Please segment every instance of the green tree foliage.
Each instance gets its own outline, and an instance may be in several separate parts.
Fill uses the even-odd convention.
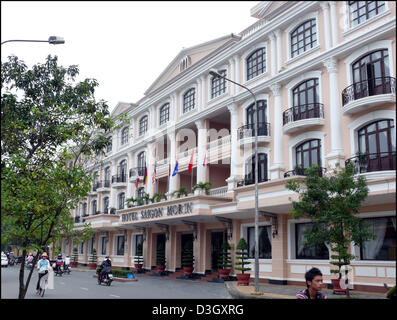
[[[330,270],[334,273],[339,273],[339,280],[342,276],[340,268],[344,265],[349,265],[354,256],[348,252],[351,241],[356,245],[361,246],[363,241],[374,239],[375,235],[368,231],[368,224],[357,216],[360,207],[368,195],[368,188],[364,177],[355,175],[356,171],[355,167],[350,163],[340,170],[337,167],[331,176],[322,176],[318,175],[319,169],[316,165],[305,170],[305,180],[300,180],[294,179],[287,182],[286,186],[288,189],[299,193],[299,201],[292,201],[293,208],[289,213],[296,219],[303,218],[309,218],[313,223],[313,229],[305,232],[306,241],[304,245],[328,244],[332,247],[331,264],[337,266],[339,270]]]
[[[194,261],[193,249],[193,245],[192,242],[189,241],[185,244],[182,257],[182,266],[189,267],[193,267]]]
[[[244,238],[241,238],[238,243],[236,247],[237,251],[236,252],[236,259],[237,261],[235,263],[237,267],[235,267],[235,269],[241,271],[243,275],[245,271],[249,271],[252,270],[248,267],[244,267],[249,264],[248,259],[248,245]]]
[[[219,268],[224,269],[231,269],[232,265],[232,262],[230,254],[230,250],[231,248],[229,243],[228,242],[224,242],[222,245],[221,250],[219,255],[218,266]]]
[[[165,248],[163,243],[159,243],[158,247],[157,245],[156,260],[156,264],[161,266],[165,265]]]

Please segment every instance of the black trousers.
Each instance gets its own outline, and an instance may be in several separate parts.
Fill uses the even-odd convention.
[[[36,288],[36,290],[39,290],[40,288],[40,281],[42,277],[48,273],[48,270],[46,270],[45,273],[39,273],[39,276]]]

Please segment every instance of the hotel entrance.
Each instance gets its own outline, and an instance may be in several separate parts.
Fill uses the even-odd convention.
[[[211,235],[211,266],[212,270],[218,270],[218,262],[220,253],[222,249],[222,246],[225,240],[225,233],[223,232],[212,232]]]
[[[182,234],[181,237],[181,265],[182,267],[183,258],[185,249],[187,244],[190,244],[191,248],[193,248],[193,234]]]

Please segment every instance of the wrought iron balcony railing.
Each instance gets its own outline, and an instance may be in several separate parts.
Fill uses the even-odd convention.
[[[144,176],[145,172],[145,167],[138,167],[134,168],[131,168],[129,171],[129,177],[136,176]]]
[[[323,104],[319,103],[312,103],[308,104],[305,104],[290,108],[287,110],[283,112],[283,125],[300,120],[315,118],[324,118],[324,109]]]
[[[126,174],[120,174],[122,175],[118,175],[112,176],[112,183],[117,183],[126,182]]]
[[[243,126],[238,129],[238,139],[241,139],[255,136],[255,131],[254,124],[248,124]],[[260,136],[270,136],[270,123],[264,122],[259,122],[257,126],[258,130],[257,131],[257,135]]]
[[[305,175],[305,171],[307,168],[300,167],[296,167],[295,169],[284,173],[284,178],[285,178],[298,175]],[[318,172],[318,174],[321,178],[327,171],[327,169],[323,167],[319,167]]]
[[[75,216],[74,221],[76,223],[80,223],[80,216]]]
[[[250,177],[246,176],[244,179],[237,182],[237,187],[245,186],[255,184],[255,180],[254,177]],[[268,181],[271,180],[266,177],[259,177],[258,182],[259,183]]]
[[[361,154],[354,157],[350,158],[345,161],[345,164],[352,163],[354,164],[358,171],[358,173],[362,173],[380,171],[392,170],[396,170],[396,150],[391,152],[372,153],[366,154]]]
[[[366,97],[371,96],[383,94],[395,93],[395,89],[396,85],[395,82],[395,78],[391,77],[379,77],[377,78],[373,78],[359,82],[355,83],[352,85],[346,88],[342,91],[342,104],[343,106],[355,100]]]

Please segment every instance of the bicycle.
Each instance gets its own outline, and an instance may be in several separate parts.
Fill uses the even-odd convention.
[[[46,274],[40,279],[39,288],[40,288],[39,291],[38,295],[42,297],[43,297],[46,289],[47,289],[48,285],[48,278],[49,274],[48,273]]]

